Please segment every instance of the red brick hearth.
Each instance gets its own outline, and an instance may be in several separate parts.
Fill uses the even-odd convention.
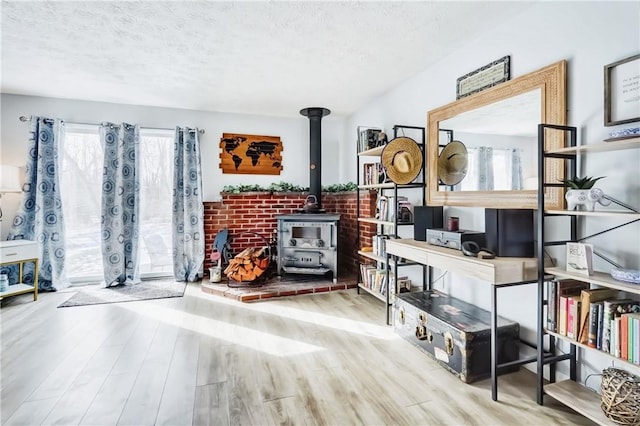
[[[295,213],[304,203],[308,193],[285,193],[254,192],[238,194],[223,193],[221,202],[204,202],[206,255],[205,264],[205,279],[208,279],[208,268],[212,266],[209,256],[214,238],[219,231],[226,228],[229,230],[229,236],[233,238],[234,251],[243,249],[256,244],[251,239],[237,237],[246,232],[261,234],[267,241],[273,236],[276,227],[275,215]],[[346,192],[342,193],[322,193],[322,207],[329,213],[336,213],[341,215],[338,243],[338,278],[357,276],[359,262],[356,247],[357,214],[356,209],[357,197],[355,192]],[[361,195],[362,215],[374,216],[376,195],[374,191]],[[372,224],[360,224],[363,231],[361,246],[371,246],[376,227]]]
[[[225,282],[218,283],[202,282],[201,287],[203,292],[215,295],[234,299],[243,302],[251,302],[281,297],[318,293],[356,288],[356,276],[339,278],[337,283],[333,283],[331,279],[321,279],[309,281],[307,277],[299,282],[295,282],[295,276],[288,279],[280,281],[276,278],[272,279],[263,285],[248,285],[237,287],[231,287]]]

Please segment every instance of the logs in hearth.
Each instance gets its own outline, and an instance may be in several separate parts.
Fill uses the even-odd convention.
[[[224,271],[225,275],[230,279],[241,282],[248,282],[256,280],[258,278],[265,272],[269,265],[269,258],[268,251],[263,247],[261,248],[247,248],[231,259],[228,266]]]

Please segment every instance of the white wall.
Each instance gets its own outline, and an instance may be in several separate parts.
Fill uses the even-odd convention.
[[[29,124],[19,121],[19,116],[39,115],[60,118],[67,122],[96,123],[103,121],[136,123],[144,127],[173,128],[177,125],[202,128],[206,132],[200,136],[202,159],[204,200],[209,201],[217,200],[224,185],[257,184],[266,186],[273,182],[283,181],[302,186],[309,186],[309,121],[306,117],[286,118],[222,113],[95,102],[2,94],[0,98],[1,110],[1,139],[0,143],[1,163],[19,166],[25,166]],[[280,136],[283,144],[283,169],[280,175],[257,175],[223,174],[219,167],[220,139],[224,132]],[[337,160],[338,148],[343,143],[341,139],[344,132],[344,118],[330,115],[322,119],[322,185],[341,183]],[[2,237],[4,240],[20,199],[20,194],[6,194],[1,199],[4,218],[2,225]]]
[[[608,137],[608,132],[625,126],[603,127],[603,65],[640,53],[640,5],[636,2],[604,2],[546,2],[538,3],[443,59],[436,65],[418,74],[349,117],[346,126],[345,140],[352,140],[357,125],[377,125],[389,130],[395,124],[427,126],[427,111],[454,101],[457,78],[496,59],[510,54],[512,79],[563,59],[568,60],[568,124],[579,127],[579,143],[597,143]],[[634,150],[600,155],[584,162],[581,174],[607,176],[599,186],[607,193],[636,207],[640,207],[640,152]],[[534,343],[536,326],[536,285],[503,289],[498,294],[499,314],[519,322],[526,340]],[[596,238],[591,242],[628,268],[640,268],[640,224],[634,224],[619,231]],[[435,287],[487,309],[490,305],[490,288],[487,283],[469,279],[450,272]],[[446,216],[460,216],[462,228],[484,230],[483,209],[449,208]],[[583,362],[582,376],[601,369],[611,361],[590,351]],[[355,165],[355,155],[351,146],[344,146],[341,153]],[[586,230],[592,232],[603,229],[604,224],[591,221]],[[355,180],[355,168],[345,168],[346,180]],[[595,264],[603,270],[608,270],[606,264]]]

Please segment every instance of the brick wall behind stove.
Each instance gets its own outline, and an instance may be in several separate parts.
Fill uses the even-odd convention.
[[[209,257],[211,246],[216,235],[221,230],[227,228],[233,240],[233,250],[237,251],[259,244],[273,236],[277,226],[275,215],[295,213],[304,203],[307,193],[275,193],[258,192],[238,194],[223,193],[221,202],[204,202],[206,255],[205,262],[205,274],[212,265]],[[322,207],[329,213],[341,214],[340,227],[338,236],[339,252],[339,276],[352,275],[357,274],[359,262],[356,245],[357,223],[357,192],[347,192],[343,193],[322,193]],[[361,208],[362,216],[373,217],[375,210],[376,192],[361,192]],[[362,223],[361,246],[372,246],[372,237],[375,233],[375,225]],[[256,233],[262,235],[264,239],[248,236],[238,237],[244,233]]]

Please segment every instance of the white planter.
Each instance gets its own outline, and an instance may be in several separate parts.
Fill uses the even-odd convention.
[[[566,191],[565,198],[567,202],[567,206],[568,210],[573,210],[582,204],[588,211],[594,211],[595,204],[598,203],[604,206],[607,206],[612,202],[604,197],[606,196],[601,189],[595,188],[589,189],[569,189]]]

